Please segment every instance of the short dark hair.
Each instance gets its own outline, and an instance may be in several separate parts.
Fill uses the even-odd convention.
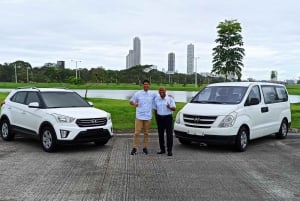
[[[145,79],[145,81],[144,79],[142,83],[144,84],[146,83],[150,84],[149,80]]]

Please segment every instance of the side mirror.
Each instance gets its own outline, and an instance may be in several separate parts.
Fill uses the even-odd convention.
[[[255,105],[259,104],[259,99],[257,98],[251,98],[250,101],[246,101],[245,106]]]
[[[32,102],[30,103],[29,103],[28,107],[31,108],[39,108],[40,107],[38,102]]]

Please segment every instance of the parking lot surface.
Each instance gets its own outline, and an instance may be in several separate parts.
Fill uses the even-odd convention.
[[[139,148],[137,155],[131,157],[130,153],[132,142],[132,136],[128,134],[117,134],[106,146],[95,146],[93,143],[60,147],[56,153],[45,153],[38,142],[30,139],[20,137],[11,142],[0,141],[0,201],[46,201],[83,200],[81,201],[106,200],[116,201],[123,200],[149,201],[160,200],[185,201],[194,200],[255,201],[259,200],[276,201],[300,200],[300,134],[292,133],[284,140],[276,140],[274,136],[270,136],[251,142],[246,152],[236,152],[229,146],[205,146],[197,144],[190,146],[184,146],[178,143],[177,139],[174,139],[173,156],[155,154],[159,150],[157,134],[151,135],[150,140],[149,154],[145,156]]]

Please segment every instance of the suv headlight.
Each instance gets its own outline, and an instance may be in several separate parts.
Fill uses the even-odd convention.
[[[233,126],[237,116],[237,112],[233,112],[229,114],[224,117],[224,118],[219,125],[219,127],[231,127]]]
[[[58,122],[63,123],[70,123],[74,121],[76,119],[74,118],[69,116],[57,114],[55,113],[56,114],[52,114],[56,119]]]
[[[111,121],[111,114],[109,113],[107,113],[107,120],[110,121]]]

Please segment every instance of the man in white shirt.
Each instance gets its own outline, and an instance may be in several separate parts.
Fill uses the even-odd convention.
[[[133,140],[133,147],[131,153],[131,155],[135,155],[137,153],[138,143],[138,139],[140,132],[141,134],[142,127],[144,132],[143,147],[143,152],[144,154],[148,154],[148,149],[147,149],[149,141],[148,137],[149,133],[149,129],[151,124],[152,114],[152,108],[154,99],[157,95],[156,93],[152,92],[149,91],[150,83],[148,80],[144,80],[143,83],[143,90],[136,92],[130,100],[130,105],[136,107],[135,131],[134,133]]]
[[[154,109],[155,110],[155,114],[158,130],[159,138],[160,150],[161,151],[156,154],[163,154],[166,152],[165,145],[164,133],[166,129],[166,134],[167,148],[168,156],[172,156],[173,136],[173,119],[172,115],[176,108],[175,102],[174,98],[170,96],[166,96],[166,91],[165,87],[160,87],[159,90],[159,95],[161,96],[157,96],[154,100],[153,110]]]

